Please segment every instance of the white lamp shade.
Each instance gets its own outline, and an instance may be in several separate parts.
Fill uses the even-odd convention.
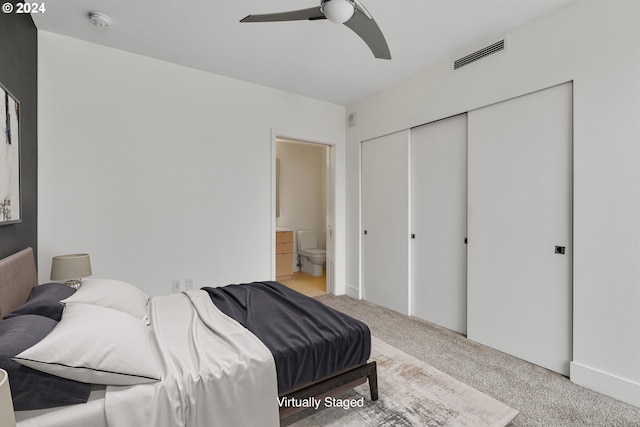
[[[64,281],[83,278],[92,275],[89,254],[70,254],[53,257],[50,280]]]
[[[322,4],[322,11],[325,16],[331,21],[335,23],[344,23],[350,19],[354,14],[355,10],[354,5],[350,2],[346,0],[328,0]]]
[[[0,370],[0,427],[15,427],[16,425],[15,417],[7,372],[1,369]]]

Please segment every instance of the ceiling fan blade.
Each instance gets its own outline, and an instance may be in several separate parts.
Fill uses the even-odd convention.
[[[321,11],[319,6],[311,8],[286,12],[253,15],[249,15],[241,20],[240,22],[271,22],[284,21],[307,20],[312,20],[327,19]]]
[[[358,35],[369,47],[376,58],[383,59],[391,59],[391,55],[386,41],[383,34],[373,18],[371,18],[364,13],[360,8],[356,8],[354,15],[346,22],[344,24]]]

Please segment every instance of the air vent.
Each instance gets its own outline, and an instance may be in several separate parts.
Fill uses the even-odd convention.
[[[453,61],[453,70],[458,70],[458,69],[477,61],[488,56],[505,50],[506,46],[506,40],[504,38],[500,40],[476,51]]]

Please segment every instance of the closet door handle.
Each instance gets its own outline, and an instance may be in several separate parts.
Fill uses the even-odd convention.
[[[560,254],[564,255],[565,253],[565,246],[557,246],[556,244],[555,249],[555,254]]]
[[[364,230],[364,235],[367,235],[367,230]]]

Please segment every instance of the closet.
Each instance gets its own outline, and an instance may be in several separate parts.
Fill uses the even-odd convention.
[[[467,190],[467,115],[463,114],[411,129],[411,228],[412,246],[411,311],[413,315],[461,333],[466,333],[466,270]]]
[[[469,112],[468,121],[468,338],[568,376],[572,352],[572,122],[572,84],[568,83]]]
[[[362,289],[364,299],[412,315],[465,334],[471,339],[566,375],[572,356],[572,151],[573,147],[572,84],[566,83],[412,129],[363,142],[361,146]]]
[[[361,225],[363,293],[364,299],[405,314],[409,314],[409,291],[408,287],[409,273],[409,176],[408,168],[410,131],[402,131],[367,141],[361,143],[361,210],[362,214]]]

